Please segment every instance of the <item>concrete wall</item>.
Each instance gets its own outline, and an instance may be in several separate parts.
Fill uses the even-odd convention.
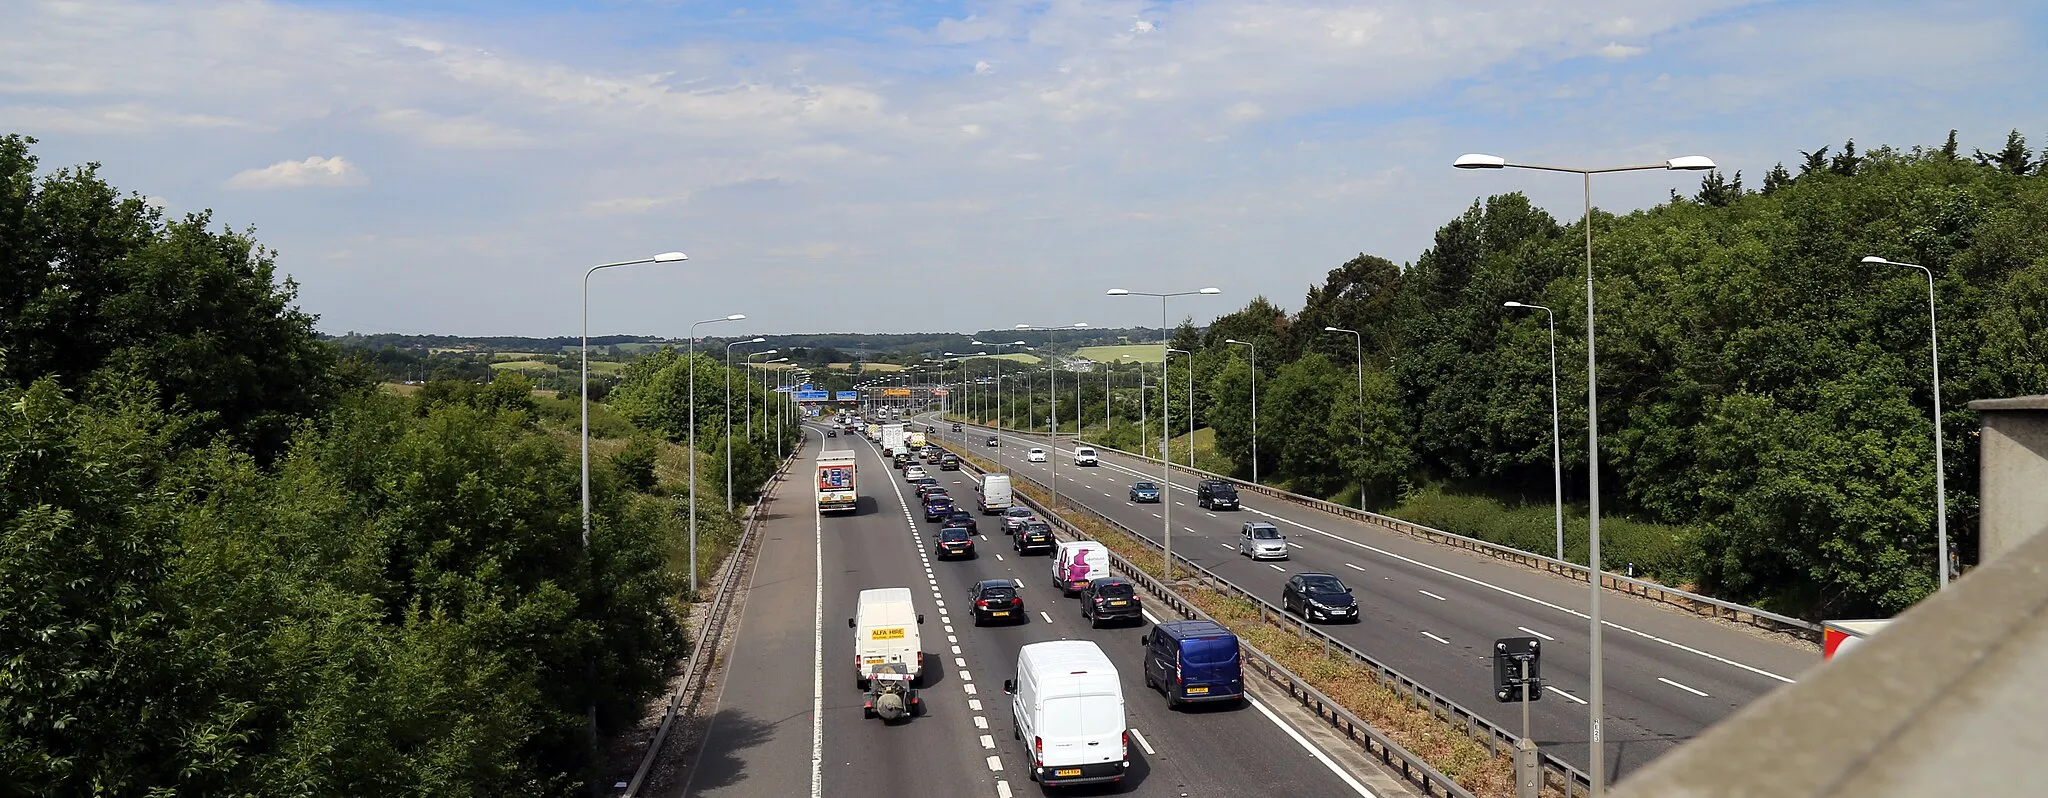
[[[1980,442],[1981,464],[1981,507],[1979,563],[1987,563],[2048,528],[2048,395],[1976,401],[1968,405],[1982,415],[1983,429]]]

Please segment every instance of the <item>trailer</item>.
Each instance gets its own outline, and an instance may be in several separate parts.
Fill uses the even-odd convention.
[[[817,503],[819,512],[854,512],[858,506],[857,481],[857,462],[855,452],[848,450],[822,451],[817,458]]]

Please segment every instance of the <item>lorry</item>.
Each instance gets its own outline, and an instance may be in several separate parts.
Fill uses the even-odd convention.
[[[905,447],[906,439],[903,425],[899,423],[882,424],[881,431],[881,446],[886,457],[907,451]]]
[[[857,510],[858,502],[856,475],[856,452],[849,450],[822,451],[817,458],[817,504],[819,512],[851,512]]]
[[[1870,619],[1866,620],[1826,620],[1822,622],[1824,636],[1823,647],[1823,660],[1827,661],[1859,645],[1862,640],[1875,634],[1889,623],[1889,619]]]
[[[909,432],[907,442],[910,450],[915,451],[921,451],[927,443],[926,434],[922,432]]]

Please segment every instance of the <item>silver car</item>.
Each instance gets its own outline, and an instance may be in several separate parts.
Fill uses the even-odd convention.
[[[1015,506],[1005,511],[1001,520],[1002,529],[1005,535],[1013,534],[1027,522],[1036,519],[1035,513],[1029,507]]]
[[[1270,523],[1258,522],[1247,522],[1241,526],[1238,548],[1238,552],[1254,560],[1269,559],[1289,559],[1289,545],[1277,527]]]

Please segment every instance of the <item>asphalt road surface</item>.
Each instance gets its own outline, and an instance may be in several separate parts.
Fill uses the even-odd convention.
[[[1123,783],[1064,791],[1076,795],[1119,794],[1168,797],[1216,795],[1372,795],[1261,705],[1170,712],[1159,694],[1143,687],[1137,640],[1150,624],[1091,630],[1080,618],[1077,604],[1053,591],[1046,556],[1017,557],[993,517],[983,517],[978,559],[942,561],[929,559],[935,525],[912,513],[916,497],[867,440],[845,436],[823,440],[824,448],[858,451],[860,511],[851,516],[796,511],[766,520],[760,553],[710,729],[684,792],[688,796],[1003,796],[1036,794],[1001,684],[1013,674],[1016,652],[1026,643],[1058,639],[1097,640],[1120,670],[1131,729],[1130,768]],[[860,589],[909,586],[926,621],[920,629],[928,668],[924,715],[898,725],[864,718],[852,666],[852,633],[845,627]],[[1019,625],[976,627],[964,610],[967,587],[989,577],[1021,579],[1029,620]],[[972,476],[932,469],[954,496],[972,501]],[[785,490],[807,491],[810,464],[800,462]],[[802,495],[790,495],[778,507],[806,508]]]
[[[1322,628],[1511,731],[1520,731],[1520,708],[1493,701],[1490,650],[1497,637],[1533,636],[1543,638],[1545,694],[1532,710],[1532,734],[1544,750],[1584,769],[1588,753],[1589,635],[1586,585],[1241,490],[1244,510],[1208,512],[1197,506],[1193,488],[1197,479],[1176,468],[1171,513],[1174,551],[1277,603],[1283,583],[1295,571],[1334,573],[1354,590],[1361,606],[1361,622]],[[1602,603],[1605,648],[1606,764],[1612,778],[1641,766],[1775,687],[1789,683],[1820,659],[1817,653],[1692,615],[1610,593]],[[1002,465],[1047,484],[1056,465],[1060,494],[1156,539],[1162,538],[1164,507],[1128,502],[1128,487],[1137,480],[1161,481],[1160,465],[1102,451],[1098,467],[1075,467],[1070,437],[1056,447],[1006,430],[1001,449]],[[1247,521],[1271,521],[1287,536],[1292,549],[1289,561],[1254,563],[1234,552],[1239,528]],[[957,435],[937,415],[924,415],[915,423],[936,425],[943,436],[993,460],[998,449],[983,446],[991,430],[970,425]],[[1026,463],[1027,450],[1048,448],[1051,463]]]

